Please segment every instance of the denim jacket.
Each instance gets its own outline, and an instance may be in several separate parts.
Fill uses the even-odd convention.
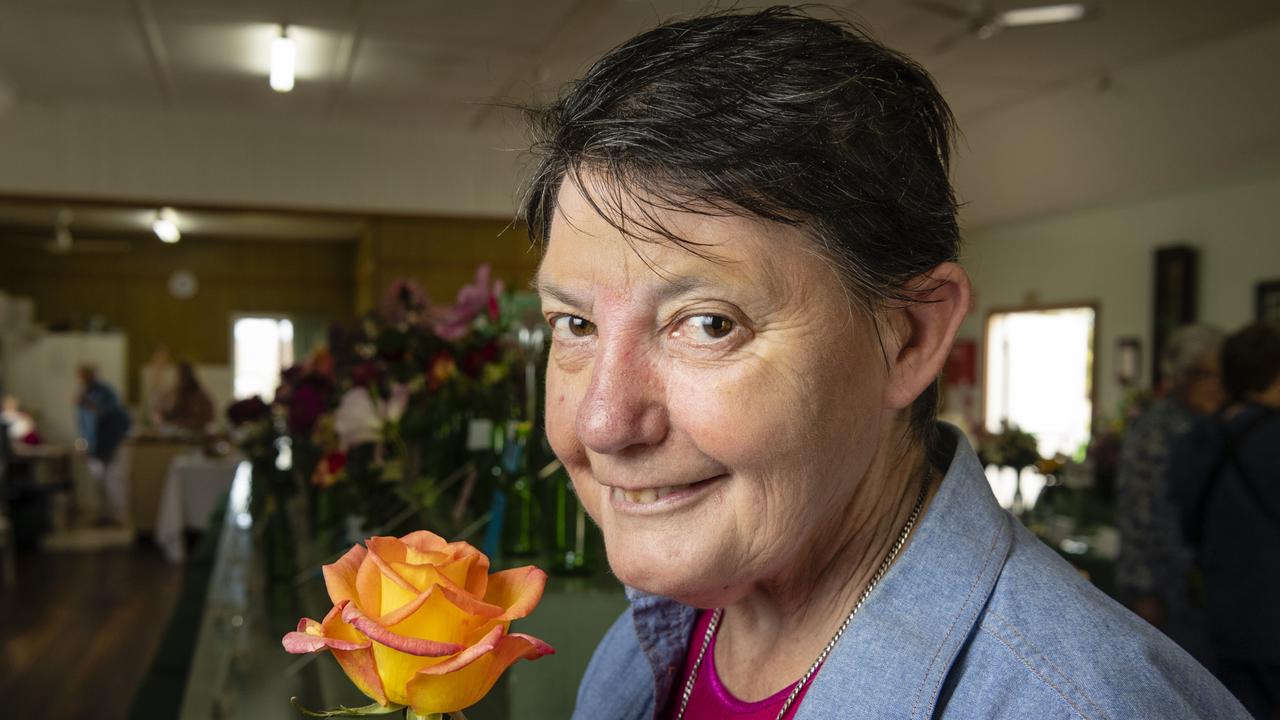
[[[1084,580],[1075,570],[997,505],[973,449],[954,428],[943,427],[956,438],[956,448],[942,484],[901,555],[863,606],[814,679],[795,720],[916,718],[1135,718],[1169,720],[1188,718],[1249,719],[1247,713],[1216,680],[1176,645]],[[677,687],[696,611],[669,599],[629,590],[631,604],[602,640],[582,680],[573,717],[577,720],[650,720],[660,716]]]

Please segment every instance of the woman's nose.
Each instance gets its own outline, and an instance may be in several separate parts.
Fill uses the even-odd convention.
[[[660,444],[668,434],[668,417],[664,387],[657,364],[637,347],[604,347],[597,353],[588,389],[578,409],[576,421],[579,440],[591,451],[602,454],[617,454],[629,449]]]

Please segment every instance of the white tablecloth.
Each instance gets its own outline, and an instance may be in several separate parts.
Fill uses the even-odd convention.
[[[155,523],[155,540],[170,562],[179,563],[185,561],[184,531],[188,529],[205,530],[212,510],[229,490],[241,457],[234,455],[224,458],[208,458],[198,451],[174,457],[169,466]]]

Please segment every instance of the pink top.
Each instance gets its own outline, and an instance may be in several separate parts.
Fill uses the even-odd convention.
[[[765,699],[753,702],[745,702],[733,696],[722,683],[715,668],[714,653],[716,638],[713,637],[708,647],[684,715],[684,720],[720,720],[726,718],[737,720],[775,720],[779,712],[793,688],[795,683],[789,684],[777,693]],[[707,610],[700,612],[695,625],[679,682],[674,688],[669,717],[674,718],[679,709],[680,698],[696,659],[714,611]],[[806,685],[785,715],[784,720],[793,718],[810,685]]]

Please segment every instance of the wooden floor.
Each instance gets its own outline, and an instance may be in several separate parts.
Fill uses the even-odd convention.
[[[20,553],[17,564],[18,588],[0,588],[0,717],[25,719],[116,720],[125,718],[134,693],[149,668],[181,586],[182,568],[167,563],[153,546],[140,546],[71,552]]]

